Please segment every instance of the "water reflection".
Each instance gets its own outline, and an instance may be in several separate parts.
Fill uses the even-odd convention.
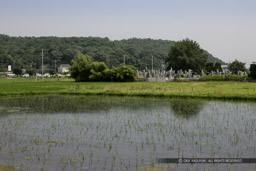
[[[102,96],[32,96],[30,97],[0,98],[0,111],[1,117],[8,114],[23,113],[47,113],[51,114],[58,113],[99,113],[102,111],[109,111],[110,109],[117,108],[128,110],[131,112],[140,111],[144,111],[145,113],[153,111],[159,111],[159,112],[163,109],[167,109],[171,107],[172,110],[177,117],[189,118],[198,114],[203,107],[203,100],[187,99],[181,99],[177,98],[171,99],[164,99],[160,100],[156,98],[124,97]]]
[[[196,99],[173,99],[175,100],[171,100],[171,108],[176,116],[188,119],[188,118],[195,117],[202,109],[204,105],[204,102],[202,100]]]
[[[109,99],[103,98],[99,98],[95,96],[41,96],[34,96],[30,97],[20,97],[3,99],[2,97],[0,100],[0,113],[8,113],[23,112],[25,111],[31,113],[64,113],[85,112],[95,112],[103,110],[108,110],[110,107],[113,101]]]

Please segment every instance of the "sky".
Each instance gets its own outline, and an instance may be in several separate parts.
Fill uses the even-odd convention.
[[[248,65],[253,62],[256,62],[256,0],[0,0],[0,34],[6,34],[12,36],[48,36],[71,37],[71,36],[84,37],[90,36],[97,37],[108,37],[112,40],[118,40],[132,38],[146,38],[170,40],[178,41],[187,38],[194,40],[199,43],[202,48],[226,62],[231,62],[236,59],[240,61],[244,62]]]

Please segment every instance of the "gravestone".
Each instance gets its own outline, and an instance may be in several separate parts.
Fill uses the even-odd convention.
[[[201,70],[201,76],[205,76],[205,74],[203,70]]]

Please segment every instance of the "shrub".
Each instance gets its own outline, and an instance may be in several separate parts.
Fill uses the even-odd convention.
[[[137,70],[135,67],[129,65],[121,64],[120,65],[120,66],[116,68],[117,67],[113,67],[112,70],[112,74],[111,72],[112,77],[112,81],[121,82],[128,82],[135,81],[136,74]]]
[[[35,74],[36,72],[37,71],[33,68],[29,68],[31,69],[27,69],[26,72],[28,74],[31,76]]]
[[[90,66],[90,75],[89,77],[91,81],[110,81],[109,71],[106,70],[109,70],[105,63],[103,62],[92,62]]]
[[[243,81],[247,80],[247,76],[231,75],[209,75],[201,77],[200,76],[199,81]]]
[[[251,79],[256,79],[256,64],[251,64],[250,67],[250,73],[249,77],[253,78]]]
[[[14,68],[13,73],[17,75],[21,75],[22,73],[22,72],[21,68]]]
[[[86,55],[81,55],[80,53],[75,60],[72,60],[72,66],[70,67],[71,77],[75,79],[77,82],[96,81],[110,81],[123,82],[134,81],[136,76],[137,69],[134,67],[129,65],[121,64],[120,66],[109,69],[104,62],[92,62],[92,60],[90,56]]]
[[[49,73],[51,74],[49,75],[55,75],[56,73],[57,72],[53,69],[50,69]]]
[[[238,71],[246,71],[245,65],[246,64],[237,60],[234,61],[228,65],[229,70],[234,74],[237,74]]]
[[[92,62],[92,60],[90,56],[86,55],[79,54],[76,58],[77,59],[72,60],[72,64],[70,68],[71,76],[73,78],[78,82],[86,81],[90,81],[90,78],[89,78],[91,74],[90,71],[90,66]]]

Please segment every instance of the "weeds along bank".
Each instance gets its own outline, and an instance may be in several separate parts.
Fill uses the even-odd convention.
[[[61,94],[100,95],[134,96],[144,96],[167,97],[194,97],[203,98],[226,99],[235,99],[256,100],[256,84],[248,82],[220,81],[214,81],[182,82],[128,82],[124,83],[110,82],[76,82],[72,79],[65,78],[59,79],[50,78],[40,79],[35,80],[35,78],[17,78],[13,79],[0,79],[0,96],[19,95],[29,95],[52,94]]]

